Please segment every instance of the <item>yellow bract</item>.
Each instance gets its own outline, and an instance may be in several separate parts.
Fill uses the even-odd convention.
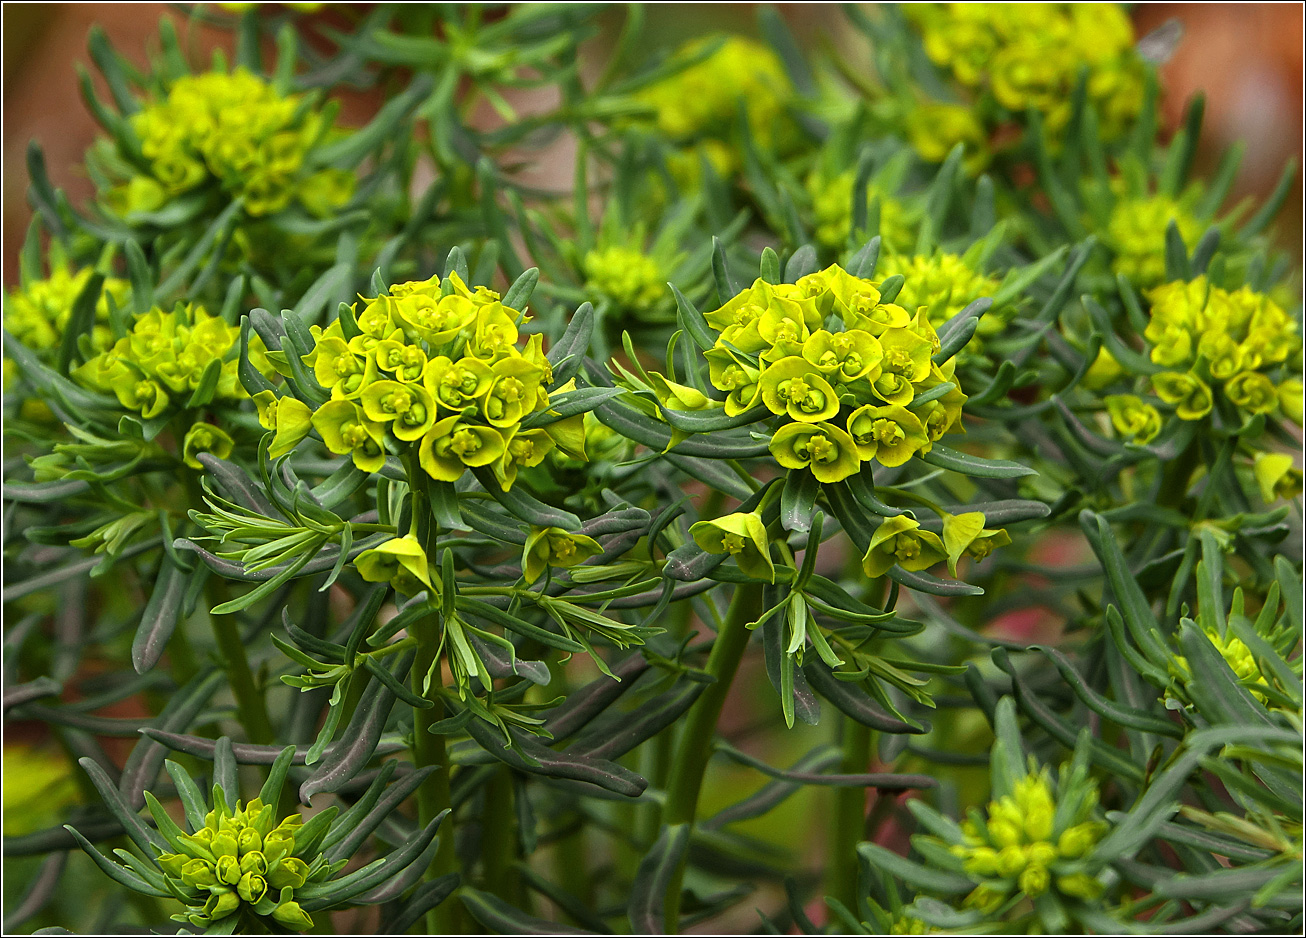
[[[863,559],[863,568],[867,576],[874,578],[883,575],[896,564],[909,571],[921,571],[947,558],[947,550],[937,534],[921,529],[918,522],[904,514],[892,517],[883,521],[872,536],[867,552]]]
[[[704,550],[716,554],[727,554],[733,557],[742,572],[756,579],[774,582],[775,571],[770,555],[769,542],[765,526],[757,512],[737,512],[716,519],[697,522],[690,527],[690,533],[697,545]]]

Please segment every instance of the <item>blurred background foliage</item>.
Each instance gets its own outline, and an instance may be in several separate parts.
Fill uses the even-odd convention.
[[[1183,34],[1170,59],[1160,68],[1163,120],[1168,128],[1179,127],[1186,102],[1197,92],[1205,92],[1208,102],[1194,168],[1198,176],[1210,175],[1224,150],[1240,139],[1251,142],[1232,191],[1230,205],[1247,196],[1263,199],[1272,191],[1288,158],[1302,158],[1303,7],[1293,4],[1207,4],[1158,3],[1136,5],[1131,12],[1136,35],[1143,36],[1166,23],[1177,23]],[[173,18],[199,61],[214,47],[232,51],[232,33],[195,23],[179,5],[155,4],[4,4],[4,197],[3,252],[6,286],[17,283],[17,257],[32,213],[24,196],[27,180],[23,155],[29,139],[38,139],[44,146],[52,183],[78,205],[94,191],[82,168],[83,155],[97,135],[97,125],[82,103],[77,84],[77,67],[91,65],[84,41],[91,24],[100,24],[116,49],[130,60],[144,65],[147,45],[157,37],[160,17]],[[647,10],[646,37],[671,47],[690,37],[722,31],[756,34],[756,3],[725,5],[654,4]],[[835,5],[778,4],[795,36],[810,49],[832,43],[852,61],[865,60],[864,38],[858,30],[826,28],[843,16]],[[540,183],[566,184],[572,160],[561,144],[557,153],[543,153],[531,176]],[[343,102],[341,124],[360,126],[377,106],[373,94],[344,91],[337,96]],[[604,30],[584,51],[595,64],[605,61],[622,19],[619,10],[603,17]],[[1286,212],[1276,227],[1281,246],[1296,254],[1302,245],[1301,216]],[[327,25],[343,20],[330,4],[312,16]],[[528,90],[511,102],[529,114],[532,103]],[[1300,203],[1302,182],[1299,175],[1288,204]]]

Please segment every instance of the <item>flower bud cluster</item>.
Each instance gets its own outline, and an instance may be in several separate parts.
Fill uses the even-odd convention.
[[[992,913],[1017,891],[1032,899],[1054,890],[1073,899],[1094,899],[1102,892],[1102,884],[1092,875],[1087,861],[1108,825],[1090,818],[1097,801],[1096,783],[1085,777],[1081,783],[1088,787],[1077,800],[1077,808],[1071,816],[1059,818],[1050,775],[1045,768],[1016,782],[1012,793],[988,804],[986,819],[975,815],[962,825],[963,842],[950,847],[952,854],[963,860],[965,873],[979,884],[966,899],[966,905]]]
[[[229,195],[243,197],[245,212],[256,217],[284,210],[294,198],[315,214],[327,216],[350,199],[353,186],[353,175],[333,169],[313,169],[305,158],[311,149],[330,129],[327,115],[304,106],[299,96],[283,95],[262,79],[239,67],[230,74],[215,72],[183,76],[171,84],[165,97],[146,106],[130,119],[151,174],[136,174],[110,194],[109,201],[121,213],[156,211],[173,198],[214,180]]]
[[[1144,65],[1134,49],[1133,29],[1125,13],[1113,4],[978,4],[950,3],[909,6],[906,12],[921,31],[925,52],[934,63],[949,70],[961,84],[976,91],[988,90],[1006,110],[1020,114],[1032,108],[1040,112],[1048,129],[1055,132],[1065,127],[1070,115],[1072,93],[1081,70],[1088,68],[1087,94],[1096,108],[1103,138],[1119,138],[1142,107],[1144,88]]]
[[[542,350],[542,337],[534,334],[522,349],[516,348],[524,314],[503,305],[498,294],[482,287],[470,290],[455,272],[446,279],[404,283],[373,299],[364,299],[351,336],[339,319],[324,329],[313,327],[315,347],[302,358],[331,397],[304,420],[307,410],[284,399],[265,402],[264,424],[277,432],[278,451],[288,451],[313,427],[332,453],[351,456],[358,468],[371,473],[384,464],[388,441],[415,449],[420,467],[436,481],[455,482],[469,468],[490,467],[504,491],[510,490],[520,469],[538,465],[555,446],[578,459],[585,459],[583,415],[568,417],[538,429],[522,429],[521,422],[530,415],[548,409],[552,369]]]
[[[57,348],[69,323],[75,301],[92,275],[90,267],[74,271],[64,263],[53,266],[48,278],[31,282],[18,291],[6,296],[4,306],[4,328],[20,342],[37,352]],[[109,319],[108,295],[121,307],[126,303],[131,287],[126,280],[106,278],[95,308],[95,320],[90,333],[91,347],[99,352],[108,348],[113,342]]]
[[[1224,396],[1246,415],[1272,415],[1277,412],[1301,425],[1303,388],[1300,378],[1302,341],[1295,321],[1270,298],[1245,286],[1235,291],[1224,290],[1199,277],[1192,281],[1167,283],[1150,291],[1151,317],[1143,335],[1150,345],[1150,359],[1168,370],[1152,376],[1153,391],[1184,420],[1200,420],[1210,413],[1214,404],[1212,385],[1222,387]]]
[[[791,284],[775,285],[759,280],[717,310],[704,315],[709,325],[721,334],[707,354],[712,386],[727,395],[723,408],[730,417],[760,405],[785,419],[771,438],[770,451],[782,466],[792,469],[809,468],[819,482],[837,482],[858,472],[863,461],[875,460],[886,466],[900,466],[958,426],[965,396],[956,385],[952,361],[941,367],[931,360],[940,343],[923,307],[914,314],[896,303],[883,301],[877,283],[853,276],[836,265]],[[947,382],[955,385],[943,395],[913,407],[916,397]]]
[[[1223,635],[1215,629],[1207,628],[1204,633],[1214,647],[1224,659],[1243,687],[1255,698],[1270,707],[1274,707],[1268,696],[1256,688],[1266,688],[1266,679],[1252,651],[1243,640],[1233,633],[1232,629],[1227,629]],[[1185,685],[1196,680],[1186,655],[1175,655],[1171,669],[1180,682]]]
[[[170,892],[187,905],[187,911],[172,915],[172,919],[203,929],[241,911],[265,920],[265,927],[279,926],[301,932],[313,927],[313,921],[294,899],[294,891],[308,883],[322,881],[344,866],[344,860],[335,866],[320,854],[309,863],[296,854],[296,835],[303,822],[297,814],[275,823],[274,807],[254,798],[244,809],[238,801],[233,813],[221,802],[205,817],[205,826],[190,834],[180,833],[171,838],[178,853],[165,853],[156,858]]]

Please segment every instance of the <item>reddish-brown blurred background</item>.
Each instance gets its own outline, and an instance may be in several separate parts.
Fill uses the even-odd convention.
[[[1204,90],[1208,100],[1199,166],[1212,167],[1222,149],[1236,139],[1248,144],[1235,196],[1264,195],[1272,188],[1285,161],[1302,153],[1303,7],[1297,4],[1137,4],[1133,12],[1139,36],[1172,18],[1183,25],[1183,39],[1162,73],[1165,91],[1164,115],[1173,125],[1192,93]],[[3,155],[3,255],[6,285],[17,277],[13,264],[29,218],[25,149],[32,138],[43,145],[54,184],[65,189],[75,205],[92,193],[79,163],[97,128],[78,95],[77,63],[89,64],[85,43],[88,29],[96,22],[105,28],[115,46],[137,63],[144,63],[147,48],[157,48],[158,17],[171,16],[196,53],[231,43],[221,30],[188,26],[185,15],[162,4],[5,4],[3,8]],[[694,24],[748,27],[752,4],[689,8],[677,4],[650,7],[650,28],[680,34],[688,17]],[[781,5],[802,36],[810,36],[840,17],[834,6]],[[1277,227],[1282,243],[1295,249],[1301,244],[1301,178]],[[367,102],[355,101],[356,119],[366,118]]]

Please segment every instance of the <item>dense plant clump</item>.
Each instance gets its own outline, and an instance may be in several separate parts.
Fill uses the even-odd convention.
[[[1266,202],[1226,206],[1242,149],[1195,178],[1201,99],[1172,134],[1159,128],[1157,50],[1116,6],[944,4],[829,11],[845,43],[802,45],[770,7],[749,34],[696,35],[677,45],[643,7],[228,4],[189,15],[233,32],[235,53],[198,65],[167,18],[148,66],[134,67],[95,29],[83,95],[104,133],[85,156],[96,198],[77,207],[51,185],[37,141],[27,151],[33,221],[4,303],[5,721],[5,931],[182,929],[182,933],[675,933],[687,928],[808,934],[1301,932],[1302,926],[1302,307],[1300,273],[1267,235],[1296,175],[1291,166]],[[363,91],[375,107],[361,127],[339,119],[341,97]]]

